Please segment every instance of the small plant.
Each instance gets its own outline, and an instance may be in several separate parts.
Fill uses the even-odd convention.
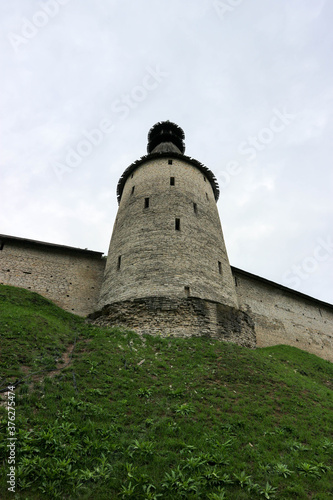
[[[92,480],[95,481],[96,479],[96,475],[94,470],[85,469],[80,471],[79,477],[81,481],[88,481]]]
[[[57,499],[58,498],[62,498],[62,495],[60,491],[60,482],[59,480],[49,481],[45,480],[41,482],[43,483],[37,488],[44,494],[48,497]]]
[[[204,472],[203,473],[203,477],[209,485],[219,485],[222,481],[222,480],[216,467],[216,466],[212,468],[206,468]]]
[[[185,403],[176,406],[175,413],[179,415],[184,416],[191,414],[189,413],[194,413],[194,408],[192,404],[190,403]]]
[[[172,470],[170,474],[169,473],[165,473],[164,483],[163,481],[162,487],[167,490],[176,490],[178,489],[178,485],[182,482],[183,478],[183,474],[179,466],[178,466],[176,470]]]
[[[212,453],[204,454],[203,457],[205,457],[206,460],[209,465],[228,465],[230,461],[231,460],[226,459],[225,455],[222,453],[216,452],[218,453]]]
[[[171,421],[167,423],[167,428],[169,432],[169,433],[173,434],[177,434],[178,433],[180,429],[176,421]],[[182,450],[181,451],[182,453]]]
[[[298,468],[300,474],[305,476],[309,476],[320,477],[320,471],[318,467],[319,466],[308,464],[310,463],[303,462]]]
[[[227,498],[226,495],[225,489],[219,487],[216,493],[209,493],[207,497],[210,500],[224,500]]]
[[[289,470],[287,465],[282,463],[279,463],[274,466],[274,470],[276,473],[277,474],[282,476],[285,478],[289,477],[289,476],[294,472]]]
[[[239,483],[241,487],[242,488],[248,484],[249,480],[251,480],[251,476],[250,475],[246,475],[245,471],[242,471],[242,472],[238,474],[234,473],[234,476]]]
[[[153,391],[151,389],[145,388],[139,388],[137,394],[139,397],[149,399],[152,395]]]
[[[185,445],[184,448],[183,448],[180,450],[180,454],[191,453],[195,451],[196,449],[196,447],[192,445]]]
[[[132,463],[128,463],[126,462],[125,466],[127,474],[127,475],[129,478],[133,478],[135,477],[134,474],[137,469]]]
[[[154,446],[156,445],[152,442],[148,441],[143,441],[135,440],[133,444],[129,446],[128,451],[129,449],[129,454],[132,458],[135,453],[137,453],[144,456],[152,455],[154,451]]]
[[[192,469],[196,469],[203,465],[205,465],[207,462],[208,461],[204,458],[200,456],[195,457],[193,456],[188,458],[187,457],[186,463],[184,467],[185,470],[187,468]]]
[[[324,449],[326,453],[330,453],[333,452],[333,441],[331,441],[327,439],[325,439],[323,443],[323,449]]]
[[[96,369],[98,365],[98,363],[90,360],[87,360],[87,362],[90,366],[89,369],[89,373],[95,375],[98,373],[97,369]]]
[[[305,445],[296,441],[293,441],[290,446],[290,449],[293,451],[299,451],[303,452],[307,451],[311,451],[311,449]]]
[[[132,483],[130,482],[122,486],[121,489],[122,499],[124,500],[130,498],[134,498],[134,495],[135,489],[137,485],[132,485]]]
[[[231,479],[229,474],[225,473],[221,476],[221,483],[225,484],[225,485],[229,484],[229,485],[233,484],[233,480]]]
[[[156,489],[154,485],[153,484],[149,484],[147,485],[143,485],[143,489],[145,496],[145,500],[156,500],[161,497],[162,497],[162,494],[159,494],[155,492]]]
[[[272,470],[272,465],[268,463],[269,464],[265,464],[259,463],[259,469],[266,473],[270,473]]]
[[[170,396],[176,398],[178,397],[179,398],[183,396],[185,392],[184,390],[179,388],[177,389],[170,388]]]
[[[267,482],[265,486],[265,487],[260,489],[260,495],[264,496],[266,499],[270,499],[273,498],[277,490],[277,488],[272,486]]]
[[[30,481],[25,478],[20,478],[22,479],[18,479],[18,483],[19,487],[21,490],[30,488],[32,486],[33,482],[34,481]]]
[[[107,458],[103,453],[102,456],[98,459],[100,463],[100,464],[95,467],[94,472],[95,476],[100,479],[107,479],[110,477],[113,470],[112,465],[108,463]]]
[[[328,466],[322,462],[316,464],[317,467],[320,472],[325,473],[331,470],[331,468],[332,467]]]
[[[200,482],[195,479],[190,477],[186,478],[181,469],[179,465],[176,470],[172,470],[170,474],[168,473],[165,474],[165,478],[162,486],[165,490],[177,492],[180,496],[184,496],[186,498],[188,494],[197,492],[200,486]]]
[[[246,489],[248,493],[255,493],[260,494],[260,492],[261,490],[259,485],[251,481],[253,480],[249,479],[246,484]]]

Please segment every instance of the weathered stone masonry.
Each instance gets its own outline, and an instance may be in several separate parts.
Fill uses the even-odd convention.
[[[47,243],[4,235],[0,235],[0,283],[20,287],[37,292],[51,300],[64,309],[79,315],[84,316],[96,310],[99,295],[105,267],[105,259],[102,259],[102,253]]]
[[[333,362],[333,306],[329,304],[283,286],[238,269],[232,268],[233,275],[235,279],[236,291],[240,310],[246,311],[254,321],[257,346],[262,347],[280,344],[291,345],[310,352]]]
[[[254,322],[248,314],[235,308],[212,301],[193,297],[183,298],[147,297],[145,298],[116,302],[106,306],[99,312],[90,316],[99,326],[117,325],[124,326],[143,334],[153,334],[166,336],[170,335],[183,337],[198,336],[206,336],[235,343],[252,348],[256,347],[256,342],[254,328]]]
[[[280,285],[230,266],[216,204],[219,194],[218,184],[212,172],[196,160],[184,155],[184,133],[178,126],[169,122],[162,122],[151,128],[148,137],[148,154],[129,166],[120,179],[117,189],[119,208],[113,230],[107,260],[98,252],[0,235],[0,283],[18,286],[38,292],[66,310],[83,316],[90,315],[90,319],[100,325],[119,325],[141,333],[182,336],[203,335],[236,343],[250,348],[282,344],[293,345],[333,362],[333,306]]]

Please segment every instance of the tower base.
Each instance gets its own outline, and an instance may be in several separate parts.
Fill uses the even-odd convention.
[[[246,312],[213,301],[192,297],[185,298],[147,297],[146,298],[136,299],[112,303],[107,305],[100,311],[93,313],[88,317],[98,326],[121,326],[135,331],[141,334],[187,337],[194,336],[205,336],[235,343],[242,346],[252,348],[256,348],[256,339],[253,320]]]

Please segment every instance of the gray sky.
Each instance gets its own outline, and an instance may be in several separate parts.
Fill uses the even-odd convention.
[[[169,119],[182,127],[185,133],[186,154],[206,164],[216,175],[222,191],[218,205],[230,262],[235,266],[328,302],[333,302],[332,150],[333,72],[333,3],[329,0],[118,0],[11,0],[0,4],[1,37],[0,42],[1,79],[0,83],[1,129],[1,194],[0,233],[107,252],[117,206],[115,191],[119,177],[128,165],[146,153],[148,131],[156,122]]]

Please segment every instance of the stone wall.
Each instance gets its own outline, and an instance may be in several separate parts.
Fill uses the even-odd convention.
[[[232,268],[236,286],[236,291],[240,309],[248,313],[255,323],[255,330],[258,347],[262,347],[280,344],[285,344],[294,346],[333,362],[333,306],[282,286],[238,269]]]
[[[84,316],[96,310],[101,285],[105,266],[105,259],[102,259],[102,253],[50,244],[6,236],[0,236],[0,283],[24,288],[39,293],[64,309],[79,315]]]
[[[235,307],[215,301],[189,295],[182,297],[153,296],[112,302],[97,313],[99,295],[102,283],[105,264],[102,253],[5,236],[0,236],[0,283],[20,287],[37,292],[54,302],[65,310],[84,316],[92,313],[97,325],[119,325],[136,330],[140,333],[187,336],[196,335],[206,335],[250,347],[261,347],[280,344],[291,345],[312,353],[333,362],[333,306],[236,268],[231,268],[240,311]]]
[[[99,326],[121,326],[129,329],[133,329],[140,334],[147,334],[167,336],[169,335],[185,337],[196,336],[205,336],[235,343],[252,348],[256,346],[253,320],[245,313],[235,308],[220,304],[216,302],[193,297],[185,298],[148,297],[141,299],[136,299],[113,303],[104,307],[100,312],[92,314],[90,318]]]

